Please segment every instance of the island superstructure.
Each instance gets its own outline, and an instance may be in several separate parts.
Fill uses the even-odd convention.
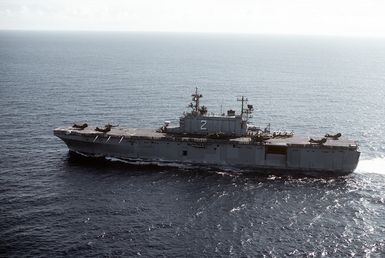
[[[253,111],[253,107],[244,96],[238,99],[241,103],[241,111],[228,110],[226,114],[213,115],[208,113],[207,107],[199,105],[202,97],[197,88],[192,95],[191,111],[183,113],[179,120],[179,125],[173,126],[168,120],[158,129],[144,129],[115,127],[109,124],[102,128],[91,128],[86,124],[54,129],[54,134],[65,142],[71,152],[91,157],[112,157],[140,164],[183,164],[212,167],[240,168],[245,171],[263,173],[308,174],[318,176],[333,176],[346,175],[353,172],[358,163],[360,154],[356,142],[344,138],[339,134],[332,135],[328,134],[318,139],[295,135],[291,132],[272,132],[269,126],[263,129],[258,128],[250,123],[249,119]]]

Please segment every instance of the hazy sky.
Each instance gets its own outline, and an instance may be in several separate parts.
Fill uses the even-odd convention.
[[[55,30],[112,30],[135,31],[158,31],[203,32],[291,34],[319,34],[353,36],[378,36],[385,37],[385,0],[235,0],[231,1],[227,0],[0,0],[0,29]]]

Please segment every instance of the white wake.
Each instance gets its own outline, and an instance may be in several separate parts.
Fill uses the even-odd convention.
[[[376,158],[368,160],[360,160],[356,169],[356,172],[359,173],[369,173],[384,174],[385,176],[385,158],[383,157],[381,158]]]

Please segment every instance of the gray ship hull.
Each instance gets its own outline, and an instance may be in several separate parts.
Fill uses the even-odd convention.
[[[352,173],[357,166],[360,154],[355,143],[351,141],[341,139],[337,140],[329,140],[324,144],[310,144],[308,138],[294,137],[288,139],[282,138],[272,139],[264,143],[253,142],[250,137],[242,137],[231,139],[214,139],[186,136],[172,136],[147,129],[137,129],[113,128],[109,133],[100,133],[88,128],[84,130],[76,130],[72,128],[58,128],[54,130],[54,134],[65,142],[70,151],[90,157],[111,157],[139,164],[182,164],[198,166],[216,167],[239,168],[247,172],[289,174],[303,174],[315,176],[340,176]]]

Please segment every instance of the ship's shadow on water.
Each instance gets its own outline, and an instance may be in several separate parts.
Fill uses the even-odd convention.
[[[264,171],[248,170],[232,168],[221,168],[202,166],[197,166],[177,164],[170,165],[164,164],[137,164],[118,159],[112,159],[101,157],[88,157],[72,152],[68,152],[65,162],[69,168],[87,168],[94,173],[115,173],[133,176],[147,174],[160,174],[173,176],[186,177],[188,178],[193,177],[215,177],[253,181],[258,182],[287,181],[331,182],[339,182],[343,185],[347,180],[351,180],[354,176],[350,175],[337,177],[328,175],[322,176],[318,174],[312,174],[311,171],[304,174],[301,172],[278,170]]]

